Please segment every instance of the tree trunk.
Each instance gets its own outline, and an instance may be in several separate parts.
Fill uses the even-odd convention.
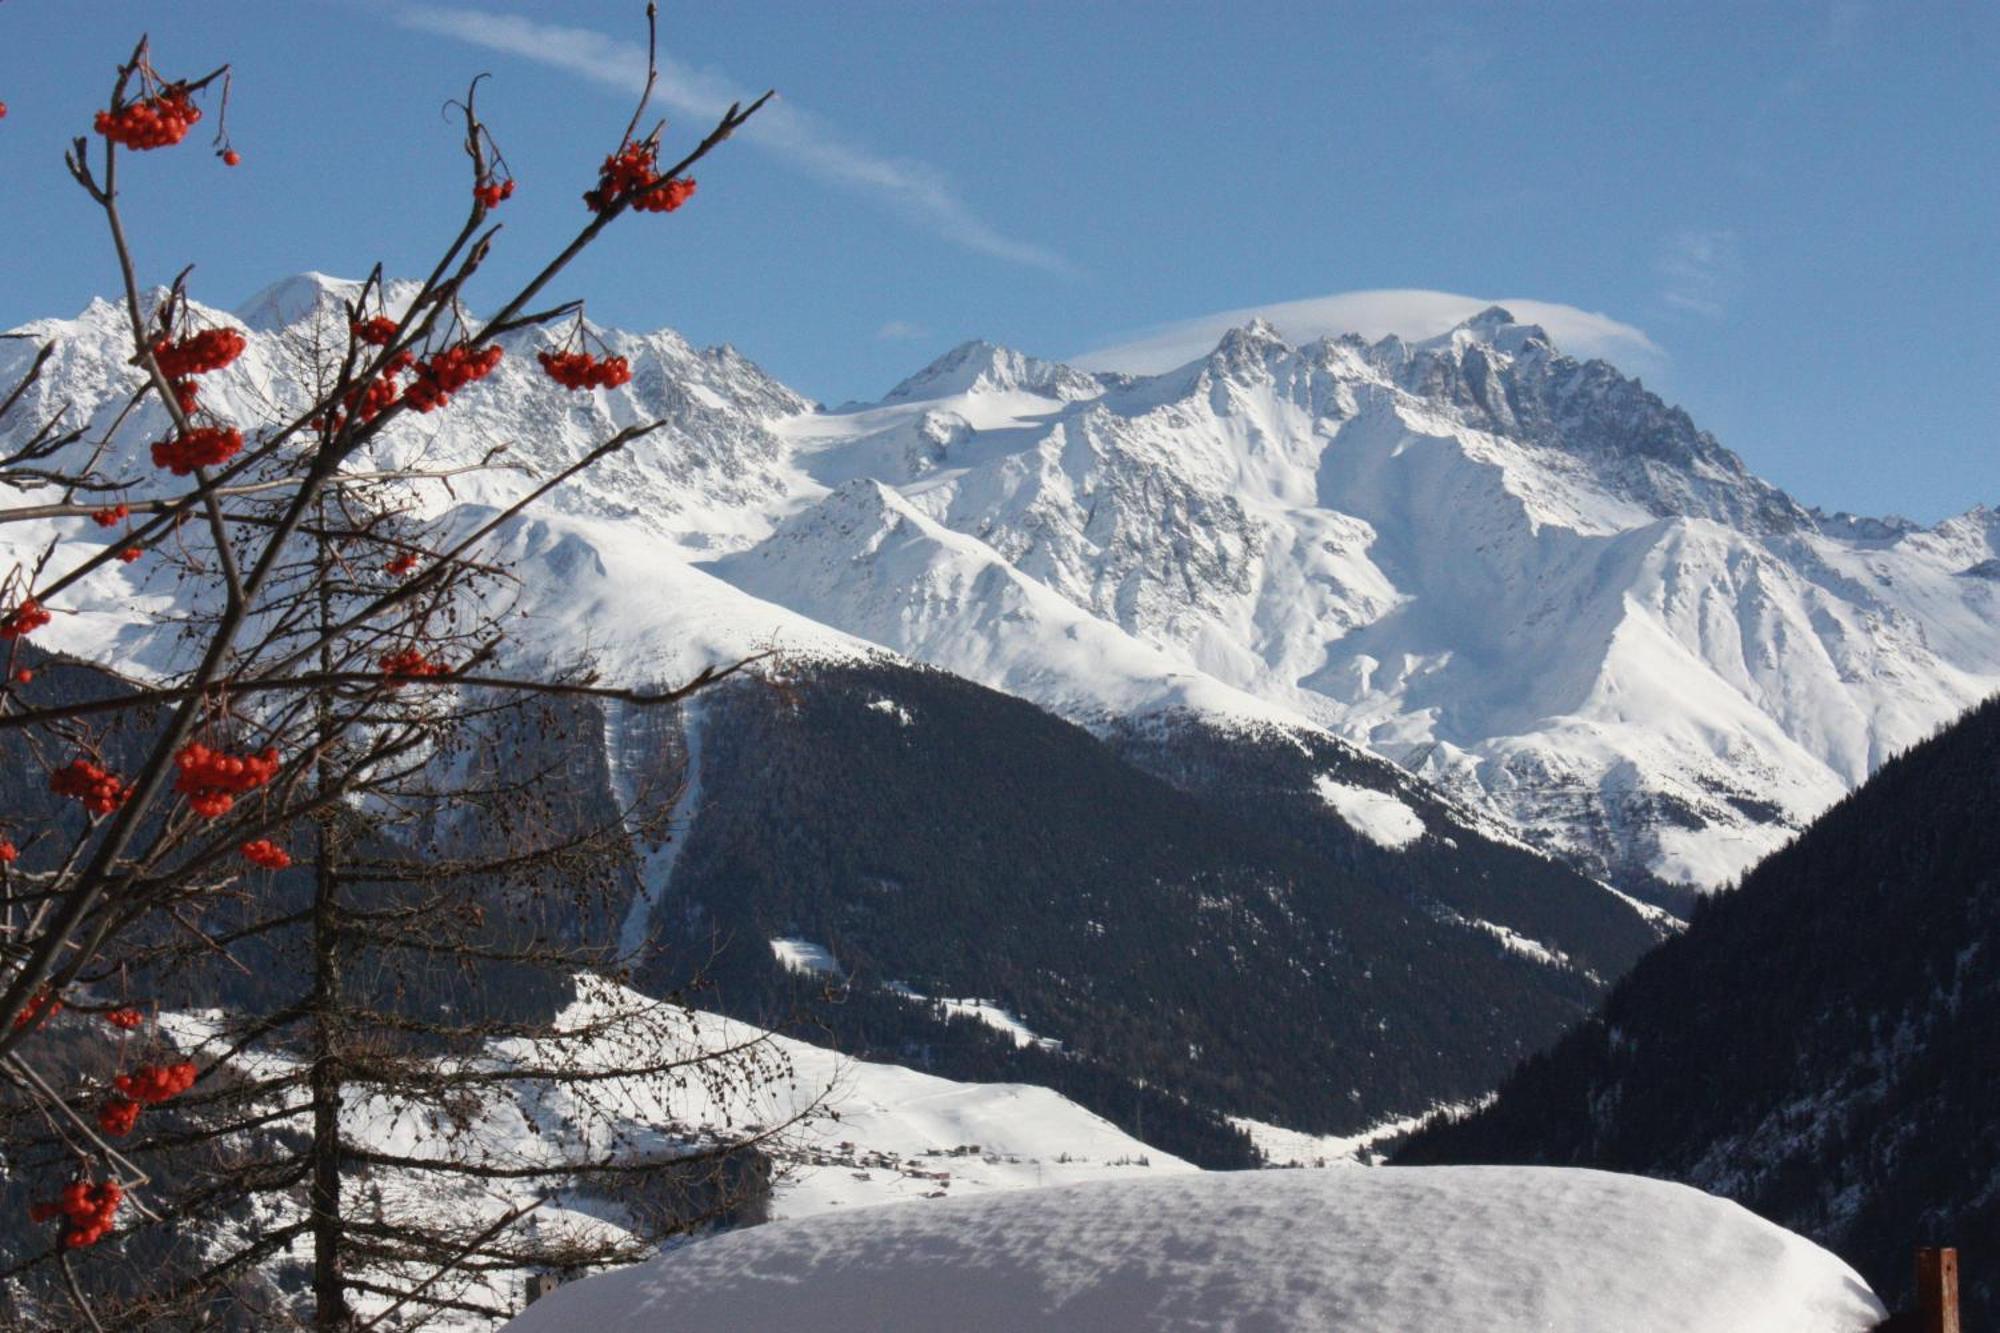
[[[313,1253],[314,1328],[321,1330],[351,1329],[353,1316],[347,1304],[342,1260],[344,1225],[341,1209],[341,1135],[342,1075],[339,1058],[341,990],[338,851],[339,821],[337,809],[322,810],[316,822],[315,877],[311,929],[314,981],[311,1004],[312,1020],[310,1090],[313,1116],[309,1205]],[[334,739],[331,700],[321,693],[316,704],[321,728],[317,778],[323,789],[336,780],[331,756]],[[323,634],[333,618],[329,590],[334,568],[323,538],[317,547],[319,611]],[[322,648],[322,672],[331,670],[330,649]],[[326,530],[326,504],[320,501],[321,532]]]

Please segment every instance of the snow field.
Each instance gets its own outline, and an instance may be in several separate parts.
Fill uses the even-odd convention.
[[[1574,1169],[1459,1167],[1330,1172],[1203,1173],[1142,1181],[1102,1182],[805,1219],[711,1237],[639,1266],[560,1289],[507,1326],[510,1333],[665,1333],[666,1329],[812,1329],[820,1333],[927,1333],[938,1329],[1023,1330],[1406,1333],[1866,1333],[1884,1313],[1860,1277],[1832,1254],[1727,1202],[1669,1182]]]

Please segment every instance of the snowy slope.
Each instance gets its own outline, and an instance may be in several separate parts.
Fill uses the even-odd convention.
[[[1093,616],[1013,566],[984,542],[936,523],[898,492],[871,479],[856,479],[788,520],[763,544],[705,567],[728,584],[791,608],[808,618],[1041,704],[1073,719],[1102,725],[1113,718],[1177,707],[1244,721],[1303,724],[1304,718],[1205,676],[1183,657]]]
[[[701,1240],[650,1263],[560,1289],[507,1326],[516,1333],[657,1333],[682,1328],[817,1328],[830,1333],[914,1333],[946,1327],[986,1330],[1432,1330],[1436,1333],[1745,1333],[1867,1333],[1885,1313],[1862,1281],[1835,1256],[1731,1204],[1679,1185],[1599,1172],[1522,1168],[1390,1168],[1358,1172],[1222,1173],[1064,1187],[926,1207],[898,1206],[757,1228]]]
[[[481,1104],[469,1128],[439,1127],[431,1113],[387,1097],[351,1096],[343,1113],[346,1132],[373,1150],[411,1156],[455,1156],[473,1141],[493,1164],[537,1166],[590,1152],[655,1152],[792,1123],[763,1147],[775,1159],[771,1215],[782,1220],[890,1202],[925,1210],[942,1201],[1065,1183],[1149,1178],[1192,1172],[1190,1165],[1146,1145],[1050,1090],[1021,1084],[962,1084],[895,1065],[852,1060],[820,1046],[773,1035],[716,1014],[678,1014],[666,1039],[683,1054],[749,1050],[767,1076],[712,1090],[694,1079],[664,1095],[657,1080],[617,1078],[593,1082],[587,1108],[563,1092],[504,1085]],[[539,1201],[538,1227],[589,1232],[622,1231],[620,1208],[603,1198],[526,1181],[460,1181],[384,1168],[372,1173],[372,1187],[391,1199],[417,1197],[496,1221],[510,1209]],[[653,1002],[621,987],[590,979],[580,998],[556,1019],[557,1029],[579,1030],[618,1013],[650,1012]],[[503,1309],[518,1306],[523,1272],[453,1275],[450,1294]],[[209,1015],[164,1015],[163,1026],[186,1051],[219,1055]],[[494,1042],[488,1058],[496,1065],[546,1063],[529,1042]],[[576,1055],[572,1067],[585,1073],[630,1059],[614,1042],[603,1051]],[[287,1066],[287,1056],[254,1049],[233,1059],[236,1066],[270,1073]],[[490,1328],[486,1319],[447,1316],[433,1327]]]

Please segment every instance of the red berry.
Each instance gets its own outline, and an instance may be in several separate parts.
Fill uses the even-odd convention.
[[[130,1132],[135,1124],[141,1109],[141,1104],[123,1096],[114,1096],[105,1102],[98,1112],[98,1124],[105,1133],[114,1136],[121,1136]]]
[[[451,669],[448,665],[432,661],[420,650],[413,648],[405,648],[384,655],[379,661],[384,675],[391,678],[390,689],[397,688],[396,679],[439,677],[451,674]]]
[[[176,755],[175,762],[179,770],[175,791],[188,797],[190,809],[206,818],[218,818],[233,808],[235,796],[263,786],[275,776],[281,765],[277,750],[268,747],[260,754],[239,756],[228,755],[196,742],[190,742]]]
[[[255,865],[272,870],[284,870],[293,863],[287,851],[267,839],[259,839],[243,844],[240,849],[241,854]]]
[[[32,1222],[40,1223],[64,1217],[65,1227],[59,1242],[66,1249],[93,1244],[111,1229],[113,1218],[122,1200],[123,1190],[118,1181],[112,1180],[93,1186],[77,1180],[64,1187],[56,1200],[31,1205],[27,1214]]]
[[[248,343],[243,334],[232,328],[223,327],[202,330],[178,340],[161,339],[153,344],[152,351],[163,374],[173,380],[227,368],[245,349]]]
[[[179,144],[192,125],[201,119],[203,112],[190,101],[187,89],[179,84],[170,86],[154,96],[129,103],[115,112],[99,111],[94,118],[94,130],[112,142],[140,151]]]
[[[186,476],[198,468],[218,465],[232,457],[243,448],[242,434],[233,428],[217,427],[197,427],[182,434],[174,440],[154,442],[151,449],[154,466],[165,468],[177,476]]]
[[[31,596],[0,619],[0,637],[17,638],[28,634],[50,622],[53,616]]]
[[[62,1001],[45,988],[31,997],[13,1024],[18,1029],[31,1027],[45,1016],[52,1016],[64,1007]]]
[[[98,815],[110,814],[124,804],[131,794],[121,778],[89,760],[78,758],[50,775],[50,790],[56,794],[78,800],[90,813]]]
[[[221,154],[225,166],[234,167],[239,165],[242,159],[240,154],[235,149],[228,149]]]
[[[453,393],[491,373],[503,357],[503,350],[495,343],[477,351],[462,342],[447,348],[427,360],[415,364],[415,380],[404,392],[402,400],[419,413],[428,413],[446,405]]]

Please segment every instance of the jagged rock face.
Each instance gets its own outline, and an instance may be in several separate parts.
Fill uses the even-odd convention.
[[[1542,330],[1495,308],[1430,341],[1331,339],[1293,347],[1262,323],[1228,333],[1211,355],[1160,376],[1096,376],[981,342],[960,346],[874,404],[820,411],[728,349],[695,350],[673,333],[601,335],[633,363],[634,382],[612,393],[565,394],[533,367],[545,335],[520,335],[498,374],[442,413],[406,422],[381,445],[385,460],[462,464],[503,443],[509,459],[546,474],[619,426],[657,418],[667,425],[550,499],[509,547],[536,563],[525,598],[553,636],[581,634],[611,670],[652,677],[768,645],[851,658],[873,644],[1004,689],[1094,727],[1183,707],[1220,720],[1330,730],[1383,754],[1577,864],[1634,886],[1726,884],[1875,768],[2000,683],[2000,518],[1981,508],[1935,527],[1807,511],[1632,378],[1561,354]],[[213,389],[222,411],[254,420],[259,402],[297,403],[309,346],[351,284],[312,274],[274,286],[241,312],[253,348]],[[29,326],[62,346],[30,409],[72,401],[102,416],[129,377],[120,315],[102,302],[75,319]],[[76,652],[148,650],[129,610],[141,568],[92,581],[89,612],[56,631]],[[492,471],[457,482],[456,502],[493,505],[521,492],[524,475]],[[29,343],[0,344],[0,376],[24,361]]]
[[[1412,353],[1400,343],[1386,342],[1371,358],[1412,395],[1451,405],[1467,425],[1532,446],[1571,454],[1600,486],[1646,507],[1657,516],[1706,517],[1747,531],[1785,533],[1810,524],[1810,517],[1787,494],[1751,475],[1739,457],[1697,428],[1684,410],[1670,406],[1604,361],[1578,362],[1559,353],[1539,326],[1516,324],[1508,312],[1496,306],[1473,318],[1459,331]]]

